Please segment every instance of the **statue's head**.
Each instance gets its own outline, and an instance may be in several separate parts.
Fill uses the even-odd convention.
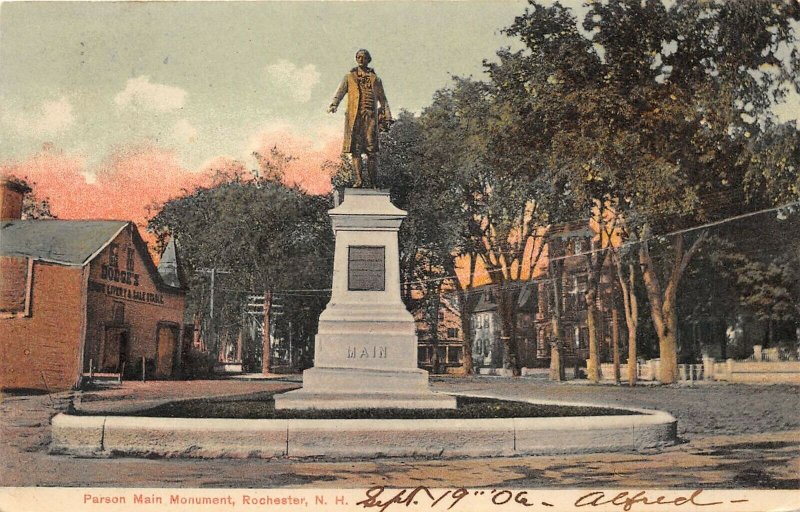
[[[360,58],[364,60],[363,65],[367,65],[372,61],[371,56],[367,49],[361,49],[356,52],[355,58],[356,62],[360,65],[362,65]]]

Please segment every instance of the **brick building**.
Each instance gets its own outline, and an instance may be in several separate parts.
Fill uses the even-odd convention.
[[[174,245],[165,253],[157,269],[135,225],[128,221],[88,220],[21,220],[22,195],[27,191],[15,181],[4,180],[2,187],[0,230],[0,388],[66,389],[80,385],[83,375],[92,372],[123,373],[129,377],[141,375],[144,366],[148,377],[169,378],[179,374],[183,354],[185,290],[181,286]]]
[[[552,231],[548,239],[548,253],[561,262],[560,266],[556,265],[544,266],[538,282],[538,303],[534,321],[536,333],[536,350],[538,359],[550,361],[550,341],[555,338],[552,328],[554,286],[553,279],[560,280],[560,308],[563,343],[562,354],[567,365],[584,364],[589,355],[589,332],[587,322],[587,305],[585,295],[589,283],[587,261],[587,255],[595,249],[594,241],[596,234],[588,225],[574,223]],[[614,300],[614,284],[610,258],[607,256],[599,281],[599,292],[597,302],[597,329],[599,356],[602,362],[611,361],[611,310]]]
[[[415,310],[414,314],[418,340],[418,367],[432,372],[436,370],[440,373],[450,373],[457,372],[463,362],[463,335],[461,331],[461,322],[456,302],[449,296],[443,296],[438,310],[437,333],[435,340],[433,335],[432,328],[425,319],[423,312],[419,309]],[[434,349],[437,353],[439,365],[437,369],[433,369]]]
[[[561,316],[563,343],[562,353],[567,365],[584,364],[588,356],[588,344],[587,307],[585,295],[588,284],[587,254],[592,250],[595,233],[587,224],[575,223],[551,232],[547,240],[548,252],[558,264],[549,265],[547,257],[543,258],[530,282],[508,284],[518,289],[515,307],[515,333],[520,367],[547,367],[550,363],[550,341],[554,339],[552,331],[552,318],[555,313],[553,279],[559,279],[559,309]],[[473,290],[469,309],[471,316],[473,361],[477,372],[490,373],[503,366],[504,347],[500,339],[500,318],[498,312],[498,290],[496,285],[484,285]],[[606,267],[601,275],[598,302],[598,336],[601,361],[609,360],[611,352],[611,307],[614,295],[610,259],[606,259]]]

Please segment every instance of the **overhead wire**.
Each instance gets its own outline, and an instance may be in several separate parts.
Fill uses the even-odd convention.
[[[735,215],[676,230],[661,234],[653,234],[645,238],[629,240],[612,249],[616,250],[627,247],[636,246],[650,241],[664,239],[679,235],[713,227],[771,212],[783,210],[800,205],[800,200],[780,205]],[[275,290],[274,294],[297,297],[302,296],[314,297],[320,294],[328,294],[332,293],[332,288],[310,288],[308,289],[297,289]],[[607,251],[613,248],[607,246],[588,250],[573,254],[569,254],[545,258],[549,261],[562,261],[574,258],[581,258]],[[401,282],[400,286],[411,286],[440,281],[452,281],[460,278],[459,274],[454,274],[423,279],[411,280]],[[522,280],[508,280],[504,287],[518,286],[513,283],[521,282],[520,287],[532,282],[540,283],[551,281],[555,278],[529,278]],[[228,291],[240,293],[253,293],[252,290],[225,288],[217,288],[221,291]],[[559,223],[562,227],[578,224],[581,220]],[[589,271],[582,273],[570,273],[571,276],[589,275]]]

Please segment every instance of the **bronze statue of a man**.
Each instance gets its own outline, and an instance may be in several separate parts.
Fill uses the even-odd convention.
[[[344,77],[327,111],[334,114],[345,94],[348,96],[344,135],[343,152],[351,154],[355,173],[354,187],[358,188],[364,186],[362,158],[363,153],[367,155],[368,186],[374,188],[376,184],[378,143],[378,130],[388,128],[392,121],[391,114],[381,81],[372,68],[368,67],[372,57],[366,49],[360,49],[356,54],[355,58],[357,65]]]

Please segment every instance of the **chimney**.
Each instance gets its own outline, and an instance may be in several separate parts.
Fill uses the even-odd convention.
[[[2,187],[2,195],[0,195],[0,220],[20,220],[22,213],[24,195],[32,189],[23,181],[10,176],[5,176],[0,179],[0,187]]]

